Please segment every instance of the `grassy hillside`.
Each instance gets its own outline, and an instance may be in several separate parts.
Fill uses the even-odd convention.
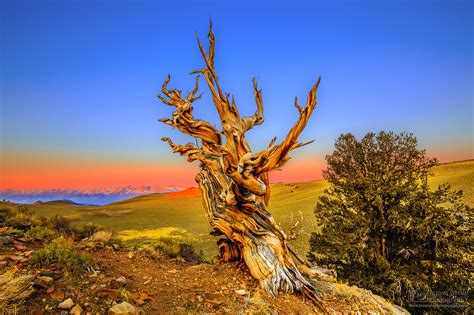
[[[74,220],[74,224],[80,226],[90,222],[98,223],[108,228],[119,232],[124,240],[133,244],[165,236],[185,238],[193,242],[198,249],[202,249],[208,257],[216,253],[215,238],[209,235],[210,228],[206,219],[198,188],[192,188],[183,192],[164,194],[154,194],[146,195],[103,206],[80,206],[61,201],[42,203],[30,205],[37,213],[48,217],[60,213]],[[296,220],[302,218],[306,232],[293,244],[301,254],[307,253],[309,233],[318,228],[315,222],[313,211],[317,199],[329,185],[325,180],[300,183],[280,183],[271,185],[272,193],[269,207],[275,218],[284,228],[290,225],[292,214]],[[435,168],[435,175],[430,182],[433,188],[442,183],[448,182],[456,189],[462,189],[464,193],[464,200],[469,206],[474,207],[474,160],[462,162],[458,162],[441,165]]]

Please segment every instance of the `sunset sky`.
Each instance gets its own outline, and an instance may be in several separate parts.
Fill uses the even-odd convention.
[[[242,114],[249,115],[255,111],[251,78],[256,76],[263,91],[265,123],[249,132],[247,137],[254,151],[263,150],[274,135],[281,141],[298,117],[292,99],[297,95],[303,104],[307,93],[320,74],[323,78],[318,93],[318,106],[301,137],[301,141],[316,139],[315,143],[294,152],[284,171],[271,173],[271,181],[303,181],[321,178],[325,155],[332,152],[335,140],[342,133],[352,132],[359,138],[369,131],[387,130],[413,132],[426,152],[444,162],[474,158],[473,139],[473,51],[474,7],[472,1],[275,1],[214,1],[36,1],[2,1],[0,5],[1,40],[0,45],[0,138],[1,144],[0,189],[86,189],[109,187],[151,185],[155,187],[195,185],[194,178],[199,168],[175,154],[159,139],[166,135],[181,145],[193,140],[157,120],[171,115],[171,108],[162,104],[156,97],[168,72],[172,77],[170,86],[186,91],[193,87],[194,78],[188,73],[204,66],[196,43],[195,32],[207,46],[206,36],[211,16],[216,37],[216,67],[223,90],[233,94]],[[219,123],[204,81],[200,81],[204,98],[195,103],[195,117]]]

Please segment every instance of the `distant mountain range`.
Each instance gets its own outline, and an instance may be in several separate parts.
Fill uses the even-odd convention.
[[[128,187],[110,188],[99,188],[87,190],[81,189],[55,189],[33,190],[18,190],[12,189],[0,190],[0,200],[4,199],[12,202],[28,204],[34,203],[55,202],[64,202],[72,204],[89,205],[102,205],[146,194],[155,193],[163,193],[179,191],[183,189],[179,187],[164,187],[142,186],[138,187],[134,186],[126,186]]]

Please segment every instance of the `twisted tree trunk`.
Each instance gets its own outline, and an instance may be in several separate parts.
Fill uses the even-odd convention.
[[[316,93],[320,79],[309,92],[305,108],[300,107],[295,97],[295,106],[299,112],[299,118],[282,143],[277,145],[275,137],[265,151],[252,153],[245,138],[245,133],[254,126],[263,123],[263,105],[261,91],[257,87],[257,82],[253,80],[254,91],[257,107],[256,113],[249,117],[240,117],[234,99],[223,93],[218,83],[218,78],[214,68],[214,47],[215,41],[211,25],[209,33],[209,51],[206,53],[198,38],[198,44],[206,64],[205,68],[192,72],[197,75],[195,88],[185,98],[181,98],[181,91],[173,89],[168,90],[169,75],[161,90],[165,96],[157,95],[165,104],[176,107],[171,119],[161,119],[162,122],[177,128],[182,132],[200,140],[200,144],[175,145],[169,138],[161,138],[169,143],[173,151],[187,157],[189,162],[200,160],[201,170],[195,178],[202,192],[204,206],[209,222],[216,232],[227,237],[226,241],[220,241],[219,246],[226,260],[243,259],[253,277],[259,280],[261,287],[273,297],[280,292],[290,293],[300,291],[317,303],[318,301],[316,290],[300,272],[292,257],[292,252],[285,235],[267,210],[270,193],[270,187],[268,181],[268,171],[282,167],[289,158],[288,153],[292,150],[312,142],[302,144],[298,142],[298,137],[304,128],[316,105]],[[212,95],[213,102],[220,116],[222,131],[218,130],[208,122],[194,119],[192,112],[192,103],[201,96],[195,97],[198,87],[199,74],[204,76]],[[226,141],[222,143],[222,135]]]

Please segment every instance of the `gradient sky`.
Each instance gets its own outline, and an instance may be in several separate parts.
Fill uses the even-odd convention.
[[[318,106],[300,140],[316,139],[316,143],[293,152],[293,158],[284,171],[271,173],[271,181],[298,181],[320,178],[325,155],[332,152],[335,139],[342,133],[351,132],[360,137],[369,131],[389,130],[413,132],[429,155],[447,161],[473,158],[473,1],[467,1],[261,1],[243,2],[219,1],[36,1],[2,1],[0,5],[1,35],[0,55],[1,149],[1,189],[91,188],[133,185],[192,186],[198,167],[175,155],[159,138],[166,136],[183,145],[191,139],[156,120],[171,115],[171,110],[155,97],[168,73],[172,75],[170,86],[185,90],[193,88],[194,80],[188,73],[204,66],[196,44],[195,31],[205,43],[210,16],[213,21],[216,38],[216,66],[223,89],[234,94],[242,114],[252,114],[255,109],[251,78],[256,76],[262,89],[265,108],[265,123],[249,132],[247,136],[255,151],[263,149],[275,134],[281,141],[298,117],[292,101],[296,94],[303,104],[307,93],[320,74],[323,78],[318,93]],[[203,81],[201,87],[205,97],[195,103],[195,117],[218,123],[217,116]]]

